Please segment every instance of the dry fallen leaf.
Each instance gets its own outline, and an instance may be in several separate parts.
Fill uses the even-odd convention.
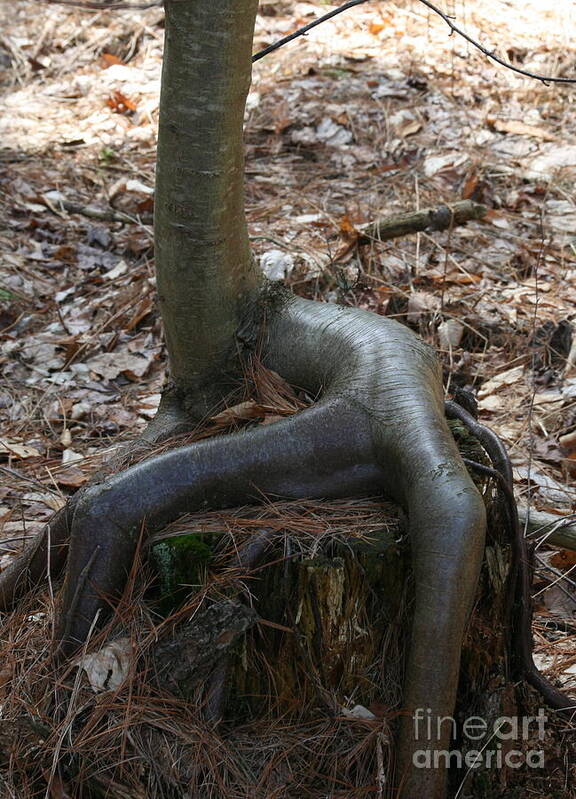
[[[107,380],[112,380],[123,374],[132,379],[142,377],[147,371],[152,360],[144,357],[121,352],[110,352],[108,353],[103,353],[87,360],[86,365],[93,372],[101,376]]]
[[[424,172],[427,177],[432,177],[442,171],[449,169],[455,169],[463,166],[469,159],[469,155],[461,151],[452,151],[445,154],[431,154],[426,157],[424,163]]]
[[[496,131],[501,132],[529,136],[547,141],[553,141],[557,139],[557,136],[543,128],[538,126],[528,124],[518,120],[506,119],[497,119],[493,117],[487,117],[487,124]]]
[[[563,462],[571,475],[576,475],[576,430],[562,436],[558,439],[560,446],[561,452],[564,457]]]
[[[85,655],[77,662],[77,666],[85,671],[94,693],[118,689],[126,678],[130,667],[132,650],[130,639],[126,638],[121,638],[107,644],[98,652]]]
[[[549,180],[557,173],[561,171],[566,171],[567,175],[573,175],[576,168],[576,145],[569,145],[563,143],[554,145],[543,145],[540,154],[535,157],[530,156],[525,159],[525,177],[530,180]]]
[[[576,564],[576,551],[573,551],[562,549],[552,555],[550,559],[550,564],[556,568],[563,570],[570,568]]]
[[[294,258],[292,254],[278,249],[273,249],[263,253],[260,257],[260,266],[263,272],[268,279],[274,281],[284,280],[293,270],[295,263]]]
[[[135,112],[137,107],[135,103],[124,94],[118,90],[114,90],[110,96],[106,101],[106,105],[111,108],[113,112],[129,116]]]
[[[224,410],[211,418],[211,421],[219,425],[226,426],[234,424],[235,422],[261,418],[266,415],[266,409],[254,401],[250,400],[238,404]]]
[[[377,35],[383,30],[386,28],[386,25],[379,23],[374,22],[370,24],[369,30],[372,35]]]
[[[119,65],[123,64],[122,60],[117,56],[111,53],[103,52],[100,57],[100,64],[103,69],[106,69],[114,65]]]
[[[434,294],[421,291],[416,291],[410,294],[408,301],[408,312],[407,317],[409,322],[416,323],[424,316],[440,308],[440,298]]]
[[[503,399],[498,395],[490,395],[478,400],[478,405],[479,409],[485,412],[496,412],[502,409],[503,405]]]
[[[484,383],[480,389],[479,388],[478,396],[481,400],[505,387],[517,382],[522,379],[524,372],[524,366],[518,366],[502,372]]]
[[[415,134],[422,129],[422,121],[415,119],[407,120],[403,122],[397,126],[396,131],[398,135],[404,138]]]
[[[348,214],[346,214],[340,219],[339,226],[340,232],[344,239],[349,242],[356,242],[358,239],[360,234],[359,232],[351,220]]]
[[[548,612],[554,616],[566,619],[574,618],[576,607],[576,597],[565,592],[568,590],[564,585],[557,584],[546,587],[542,595],[538,598],[540,603]]]
[[[25,459],[40,456],[40,452],[34,447],[9,441],[6,439],[0,439],[0,454],[6,454],[17,459]]]
[[[74,488],[78,488],[87,482],[89,478],[83,471],[75,467],[70,467],[54,475],[54,479],[58,485]]]
[[[438,334],[439,344],[442,349],[447,350],[454,347],[458,347],[462,339],[464,331],[464,327],[457,319],[450,319],[441,323],[438,327]]]

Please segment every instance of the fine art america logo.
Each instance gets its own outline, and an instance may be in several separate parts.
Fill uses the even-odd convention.
[[[522,717],[502,716],[488,722],[480,716],[469,716],[460,725],[462,750],[439,749],[436,743],[445,738],[448,733],[452,740],[456,738],[457,730],[456,720],[450,716],[440,717],[433,715],[429,708],[417,708],[413,715],[415,741],[421,742],[422,747],[413,753],[413,764],[418,768],[435,769],[455,767],[471,769],[484,768],[519,768],[525,765],[530,768],[544,768],[544,753],[542,749],[524,749],[514,746],[513,742],[517,742],[537,739],[543,741],[545,733],[545,724],[548,719],[541,707],[537,716]]]

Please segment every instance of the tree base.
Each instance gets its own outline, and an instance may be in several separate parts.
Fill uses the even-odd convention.
[[[396,787],[404,799],[443,799],[446,791],[446,768],[420,768],[420,716],[432,725],[426,739],[434,759],[448,751],[457,696],[462,644],[475,601],[484,547],[486,508],[475,482],[468,473],[444,415],[443,395],[438,365],[431,350],[408,330],[391,321],[360,310],[308,302],[284,293],[270,296],[264,306],[266,337],[262,347],[266,362],[293,383],[321,396],[312,407],[273,424],[167,451],[104,479],[78,496],[39,543],[39,552],[55,551],[52,532],[57,533],[57,551],[63,550],[68,526],[72,527],[67,569],[55,634],[57,656],[71,658],[94,633],[95,627],[118,598],[123,584],[133,585],[140,568],[136,554],[145,528],[156,530],[178,515],[205,507],[226,508],[264,496],[336,498],[379,493],[400,503],[406,512],[414,590],[411,615],[399,623],[391,609],[408,584],[406,563],[394,573],[382,573],[383,564],[350,546],[325,550],[320,545],[294,575],[288,566],[283,579],[288,593],[282,607],[292,613],[279,625],[291,628],[297,644],[277,641],[265,660],[280,652],[276,680],[288,691],[288,705],[300,698],[303,679],[314,678],[306,694],[323,693],[332,715],[337,717],[359,685],[374,683],[373,695],[367,692],[366,703],[385,696],[384,685],[403,686],[398,738]],[[404,666],[378,683],[373,672],[383,635],[397,627],[409,630],[409,644],[399,640],[394,646],[406,656]],[[226,687],[231,678],[225,669],[212,678],[205,717],[212,723],[224,713]],[[240,567],[249,568],[266,550],[264,533],[239,550]],[[506,481],[508,463],[497,440],[472,420],[471,424],[503,460],[503,471],[480,467]],[[235,669],[237,690],[254,692],[263,675],[243,676]],[[0,598],[9,599],[18,581],[17,569],[0,580]],[[127,613],[125,597],[117,613]],[[263,600],[280,588],[272,585]],[[482,458],[477,446],[474,462]]]

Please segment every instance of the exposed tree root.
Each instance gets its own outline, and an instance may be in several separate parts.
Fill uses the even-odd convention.
[[[439,736],[424,743],[429,753],[448,750],[451,725],[439,723],[454,712],[463,635],[475,595],[484,550],[485,508],[445,422],[441,372],[432,350],[410,331],[395,322],[361,310],[315,303],[279,293],[264,300],[265,332],[262,352],[265,364],[319,399],[313,407],[273,424],[167,451],[108,475],[78,493],[31,546],[0,577],[0,608],[7,608],[26,587],[63,567],[69,537],[66,574],[58,611],[54,645],[59,657],[72,656],[118,599],[133,567],[142,531],[149,532],[184,513],[209,507],[217,510],[273,494],[289,498],[327,498],[379,493],[403,506],[408,515],[414,578],[414,613],[404,686],[404,705],[398,744],[398,793],[405,799],[445,799],[446,769],[416,769],[412,754],[424,744],[414,736],[412,713],[424,708]],[[253,341],[261,278],[251,255],[243,210],[243,159],[242,132],[257,0],[199,0],[193,3],[166,2],[166,43],[160,115],[155,217],[158,288],[173,376],[178,393],[167,393],[157,418],[132,452],[187,426],[187,413],[201,415],[222,396],[237,343]],[[450,227],[456,215],[443,210],[432,220],[427,213],[417,224]],[[220,677],[214,682],[213,716],[218,716]],[[506,460],[495,464],[506,485],[510,483]]]
[[[11,607],[25,592],[45,579],[57,579],[65,565],[68,552],[73,516],[77,505],[87,488],[82,488],[79,492],[72,496],[64,507],[55,513],[51,520],[35,538],[0,574],[0,610]],[[100,482],[104,476],[120,470],[135,460],[141,458],[152,446],[177,434],[190,427],[190,422],[173,392],[168,391],[162,399],[158,413],[138,438],[126,445],[121,445],[105,467],[94,478],[94,482]]]
[[[435,717],[451,715],[455,703],[462,637],[475,593],[484,546],[485,518],[484,504],[468,474],[445,421],[440,373],[434,354],[420,339],[396,322],[359,310],[314,303],[288,296],[271,303],[263,352],[265,363],[293,383],[321,396],[312,408],[274,424],[172,450],[128,468],[83,491],[58,523],[59,541],[63,538],[72,515],[70,549],[55,642],[60,655],[71,655],[86,638],[97,614],[103,615],[125,583],[144,521],[149,531],[184,513],[204,507],[222,508],[271,494],[294,498],[347,496],[379,491],[407,508],[412,542],[415,585],[414,623],[405,684],[405,716],[400,727],[399,762],[404,797],[443,797],[445,778],[443,770],[421,770],[410,767],[415,745],[411,715],[416,708],[429,708]],[[14,576],[0,582],[4,604],[14,595]],[[431,749],[448,747],[447,733],[430,743]]]
[[[409,519],[415,582],[414,620],[405,683],[404,712],[400,730],[399,759],[402,797],[443,797],[445,789],[445,771],[412,768],[412,753],[423,744],[414,740],[412,714],[416,708],[430,708],[434,717],[450,716],[454,710],[463,632],[473,601],[483,554],[485,525],[484,504],[468,474],[445,421],[441,379],[434,354],[420,339],[396,322],[362,311],[282,296],[269,305],[263,354],[265,363],[289,380],[320,397],[313,407],[273,424],[181,447],[144,460],[81,491],[54,518],[45,533],[0,576],[0,605],[7,608],[20,592],[44,577],[48,564],[53,577],[64,562],[69,531],[70,547],[55,644],[60,656],[71,656],[86,639],[96,617],[104,615],[122,590],[133,561],[143,523],[148,533],[180,515],[206,507],[217,509],[251,501],[265,494],[292,498],[339,497],[379,492],[405,507]],[[509,504],[521,588],[520,649],[524,675],[554,707],[567,707],[570,701],[542,677],[533,664],[530,629],[529,578],[525,549],[512,500]],[[461,419],[487,450],[504,485],[510,490],[510,469],[505,450],[497,438],[458,405],[448,404],[447,415]],[[168,414],[157,422],[148,438],[161,438],[184,423],[182,413],[171,402]],[[447,749],[448,733],[426,743],[432,749]]]
[[[512,623],[516,659],[518,660],[522,677],[537,690],[551,707],[562,710],[571,718],[576,712],[576,702],[554,686],[538,671],[533,659],[531,582],[529,553],[527,543],[520,527],[517,509],[513,491],[512,467],[503,443],[494,432],[482,425],[469,413],[463,408],[452,402],[447,402],[446,411],[449,418],[458,418],[479,441],[487,452],[495,468],[492,470],[480,464],[474,464],[474,468],[494,476],[503,490],[514,555],[512,581],[512,601],[516,603],[517,607]]]

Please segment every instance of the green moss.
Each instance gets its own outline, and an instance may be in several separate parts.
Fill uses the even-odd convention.
[[[166,539],[154,545],[151,552],[151,561],[158,575],[159,581],[159,598],[160,610],[167,614],[180,604],[204,582],[204,576],[206,569],[212,558],[212,546],[214,538],[214,534],[198,533],[190,533]]]
[[[486,465],[490,465],[490,462],[477,438],[473,435],[459,419],[451,419],[447,420],[448,426],[456,442],[463,457],[466,457]]]

